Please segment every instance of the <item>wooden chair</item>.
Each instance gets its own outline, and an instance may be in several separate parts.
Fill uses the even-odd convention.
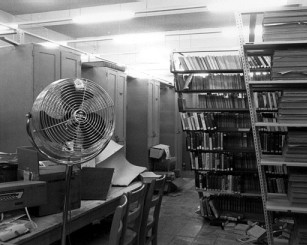
[[[126,223],[126,217],[128,206],[128,199],[126,195],[125,194],[121,197],[120,204],[116,209],[113,218],[110,233],[108,245],[122,245],[124,240],[123,237],[125,233]]]
[[[140,225],[141,225],[144,203],[146,192],[146,187],[147,186],[143,185],[138,189],[127,193],[128,200],[128,204],[126,218],[126,227],[124,227],[124,233],[123,235],[124,239],[123,244],[126,245],[138,245],[139,243]]]
[[[116,208],[113,216],[111,220],[107,220],[107,222],[93,225],[89,225],[75,232],[70,235],[70,241],[66,244],[81,245],[87,244],[98,245],[102,244],[115,245],[123,245],[124,240],[123,238],[125,231],[127,214],[128,202],[127,194],[123,194],[120,199],[119,204]],[[52,245],[60,245],[56,243]]]
[[[140,232],[139,245],[146,245],[148,244],[157,245],[158,226],[160,210],[164,190],[165,186],[165,181],[166,177],[162,176],[161,178],[154,180],[149,184],[148,190],[146,196],[143,212]]]

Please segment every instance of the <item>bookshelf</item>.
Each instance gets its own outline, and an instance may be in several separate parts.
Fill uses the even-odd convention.
[[[303,111],[307,109],[304,106],[304,99],[298,101],[307,90],[307,75],[304,80],[304,75],[297,66],[301,65],[295,61],[296,57],[301,58],[301,56],[306,57],[304,53],[307,48],[307,42],[292,41],[294,42],[275,42],[252,44],[242,44],[241,49],[243,60],[243,67],[251,119],[255,150],[260,182],[268,240],[268,244],[277,244],[274,234],[275,216],[281,213],[295,217],[295,214],[307,214],[307,202],[304,198],[304,190],[302,196],[297,197],[297,189],[293,188],[293,183],[297,183],[294,176],[305,176],[307,164],[302,152],[297,150],[307,143],[304,137],[307,126],[307,122]],[[270,55],[272,61],[270,75],[271,79],[260,81],[254,81],[250,75],[251,69],[247,59],[255,55]],[[272,93],[278,92],[279,96],[277,102],[277,111],[267,112],[272,114],[271,120],[263,121],[266,116],[260,116],[261,112],[257,109],[258,104],[255,101],[255,91],[259,92]],[[274,144],[278,145],[278,152],[275,154],[265,151],[264,143],[260,136],[264,132],[268,133],[271,129],[278,136]],[[288,68],[276,61],[278,56],[283,56],[282,59],[286,60]],[[272,176],[271,169],[282,169],[283,171]],[[292,231],[291,239],[285,244],[298,244],[290,242],[294,236]],[[299,55],[291,57],[290,53],[302,53]],[[299,143],[293,146],[293,142],[297,142],[298,138],[302,138]],[[295,169],[300,175],[291,173]],[[272,181],[276,184],[276,188],[272,188]],[[280,69],[278,74],[275,72],[277,68]],[[294,96],[290,98],[288,94],[293,95],[294,92]],[[287,72],[291,70],[291,75]],[[294,228],[296,224],[294,221]]]
[[[195,175],[195,189],[199,196],[201,213],[205,219],[214,222],[225,222],[225,220],[234,220],[249,219],[263,222],[263,214],[259,181],[249,111],[242,65],[238,50],[208,50],[210,51],[173,52],[171,56],[171,71],[174,75],[175,81],[175,90],[178,95],[178,106],[182,127],[186,137],[186,149],[189,153],[191,166]],[[254,70],[268,70],[268,59],[259,55],[259,59],[248,59]],[[258,79],[269,79],[266,77],[254,76]]]

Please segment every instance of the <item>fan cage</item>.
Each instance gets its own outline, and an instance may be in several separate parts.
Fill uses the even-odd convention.
[[[111,98],[101,86],[87,79],[76,79],[70,78],[56,81],[47,86],[38,96],[33,105],[31,113],[30,133],[34,144],[48,159],[63,164],[82,163],[90,160],[100,153],[107,145],[111,139],[114,131],[115,120],[114,119],[114,104]]]

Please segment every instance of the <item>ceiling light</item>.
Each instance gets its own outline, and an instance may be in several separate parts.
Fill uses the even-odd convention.
[[[161,41],[163,41],[165,37],[166,36],[162,33],[158,33],[158,32],[156,33],[149,33],[131,34],[126,34],[115,36],[114,36],[113,40],[118,43],[151,43]]]
[[[207,6],[207,7],[209,11],[224,12],[236,11],[243,12],[257,11],[261,11],[272,8],[281,7],[287,4],[287,0],[256,0],[258,1],[252,0],[231,0],[233,1],[225,0],[219,0]]]
[[[111,12],[98,14],[88,15],[84,15],[73,18],[73,22],[80,24],[86,24],[103,22],[107,22],[124,20],[131,19],[135,16],[134,12],[126,11],[122,11],[118,12]]]
[[[59,46],[59,44],[51,42],[43,42],[39,43],[39,44],[47,48],[58,48]]]

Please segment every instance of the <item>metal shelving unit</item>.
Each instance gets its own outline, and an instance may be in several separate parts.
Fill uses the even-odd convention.
[[[307,88],[307,80],[283,80],[253,81],[251,80],[250,71],[247,60],[247,56],[260,55],[273,55],[275,49],[282,50],[292,48],[307,48],[307,42],[277,42],[246,44],[244,42],[242,31],[242,21],[241,14],[236,13],[236,19],[237,27],[241,30],[240,34],[241,58],[242,56],[244,74],[246,86],[249,107],[252,125],[257,162],[263,203],[268,242],[269,245],[276,244],[281,244],[273,237],[272,220],[272,216],[273,212],[298,213],[307,213],[307,204],[292,204],[288,199],[286,194],[282,194],[268,193],[267,188],[266,173],[264,167],[267,166],[307,167],[307,162],[293,162],[285,161],[283,156],[262,154],[259,133],[260,129],[264,127],[281,127],[285,128],[290,127],[297,127],[295,128],[307,127],[307,124],[301,123],[277,123],[257,122],[257,111],[253,104],[253,91],[260,91],[279,90],[281,91],[286,88]]]
[[[184,74],[190,75],[191,74],[197,75],[214,73],[219,74],[243,74],[243,69],[233,69],[227,70],[223,69],[205,70],[176,70],[175,61],[174,60],[176,55],[184,55],[187,53],[192,53],[194,52],[174,52],[171,56],[171,71],[174,75],[176,87],[176,92],[178,95],[178,103],[179,111],[185,113],[230,113],[249,114],[249,108],[194,108],[185,105],[185,100],[182,95],[186,94],[218,93],[246,93],[245,86],[243,83],[243,88],[238,89],[230,88],[214,88],[210,89],[206,88],[202,89],[197,89],[189,88],[183,89],[179,85],[178,81],[181,75]],[[236,197],[257,198],[260,202],[261,194],[259,193],[240,193],[232,191],[214,190],[207,190],[199,188],[196,188],[200,199],[213,195],[215,196],[224,195],[234,196]],[[216,150],[187,149],[189,152],[202,153],[222,153],[241,154],[239,153],[255,154],[255,149],[249,146],[245,148],[239,147],[230,149]],[[251,133],[251,128],[216,128],[218,129],[202,130],[183,130],[187,133],[192,132],[206,132],[241,133]],[[221,171],[207,170],[200,168],[195,170],[195,178],[197,173],[210,172],[217,175],[221,174],[238,175],[244,174],[249,175],[258,175],[258,170],[241,172],[239,171]],[[216,52],[227,54],[228,51],[238,54],[238,50],[222,50],[216,51],[199,51],[194,53],[209,53],[212,54]],[[261,220],[263,220],[263,216],[261,214]]]

